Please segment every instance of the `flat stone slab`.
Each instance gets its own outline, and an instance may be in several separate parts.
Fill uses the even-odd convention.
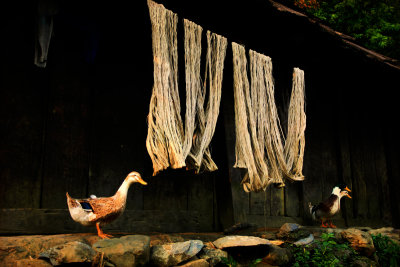
[[[17,260],[10,264],[4,265],[7,266],[24,267],[52,267],[53,265],[44,260],[40,259],[20,259],[22,260]]]
[[[341,232],[342,238],[348,241],[355,250],[363,255],[370,257],[376,250],[373,243],[372,237],[367,233],[357,229],[353,228],[349,228]]]
[[[292,256],[289,250],[285,248],[282,248],[278,246],[272,245],[269,250],[269,251],[268,255],[263,258],[263,262],[267,263],[273,266],[277,266],[284,265],[288,264],[291,259]]]
[[[308,237],[301,239],[293,243],[294,245],[298,246],[302,246],[307,245],[313,242],[314,241],[314,237],[313,234],[310,234]]]
[[[120,238],[104,239],[97,242],[93,244],[93,248],[97,251],[104,254],[107,261],[117,266],[131,267],[136,266],[142,266],[149,262],[150,256],[150,237],[143,235],[128,235]]]
[[[182,267],[207,267],[211,265],[205,260],[203,259],[199,259],[197,260],[191,261],[183,265],[179,265]]]
[[[212,266],[214,266],[218,264],[222,261],[221,258],[228,258],[228,254],[227,252],[220,249],[219,249],[206,246],[202,248],[201,252],[197,255],[200,259],[204,259],[205,260]]]
[[[279,231],[279,232],[283,233],[287,233],[292,232],[298,230],[301,226],[299,224],[293,223],[286,223],[282,225]]]
[[[227,236],[218,239],[213,242],[213,243],[218,249],[222,249],[231,247],[248,246],[269,245],[270,245],[270,242],[266,239],[261,238],[252,236]]]
[[[50,249],[40,253],[39,257],[44,258],[50,260],[51,264],[55,266],[63,264],[74,263],[81,263],[92,262],[97,253],[92,249],[92,247],[87,244],[77,241],[73,241],[54,247],[50,248]]]
[[[157,245],[152,248],[151,261],[154,265],[159,266],[173,266],[191,258],[201,251],[204,245],[201,240],[189,240],[191,241],[180,242],[161,245]]]

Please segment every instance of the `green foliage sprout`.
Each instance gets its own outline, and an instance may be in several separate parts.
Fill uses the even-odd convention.
[[[228,257],[221,257],[221,262],[227,266],[232,267],[236,267],[238,264],[234,258],[232,256],[228,255]],[[262,260],[263,259],[259,258],[250,263],[249,267],[256,267],[258,263],[262,262]]]
[[[356,255],[356,253],[347,243],[341,244],[337,243],[334,237],[334,233],[322,233],[321,237],[321,241],[315,241],[313,246],[309,245],[305,247],[297,246],[293,245],[292,249],[294,260],[293,267],[315,267],[332,266],[330,267],[339,266],[343,266],[339,259],[336,255],[337,251],[344,250],[349,250],[352,254]]]
[[[376,249],[376,253],[379,259],[379,263],[381,266],[385,266],[396,267],[400,266],[400,245],[396,243],[388,237],[380,234],[376,235],[371,235]]]
[[[221,262],[227,266],[231,267],[235,267],[237,266],[237,262],[234,260],[232,256],[228,255],[228,257],[221,257]]]

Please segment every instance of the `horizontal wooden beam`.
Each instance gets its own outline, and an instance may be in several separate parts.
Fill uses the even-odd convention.
[[[96,228],[83,226],[73,221],[67,209],[0,209],[0,234],[5,234],[9,235],[16,234],[51,234],[96,232]],[[112,223],[103,227],[105,232],[121,232],[140,233],[161,232],[165,233],[182,232],[196,232],[209,231],[209,227],[204,228],[200,223],[200,212],[188,210],[171,211],[155,210],[126,210],[122,216]]]
[[[277,228],[281,227],[284,223],[294,223],[303,224],[303,219],[300,217],[296,217],[276,216],[268,216],[258,215],[248,214],[247,217],[248,223],[256,224],[257,226],[261,228],[265,227],[270,228]]]

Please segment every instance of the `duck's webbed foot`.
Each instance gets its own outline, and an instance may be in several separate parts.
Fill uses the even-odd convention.
[[[328,224],[325,224],[323,220],[321,220],[321,226],[319,227],[327,228],[328,226]]]
[[[101,233],[97,235],[103,239],[109,239],[113,237],[113,236],[108,234],[102,233]]]
[[[98,231],[98,236],[103,239],[108,239],[114,236],[107,234],[106,234],[102,231],[100,227],[100,223],[96,223],[97,233]]]
[[[329,223],[329,227],[332,228],[337,228],[332,222],[331,220]]]

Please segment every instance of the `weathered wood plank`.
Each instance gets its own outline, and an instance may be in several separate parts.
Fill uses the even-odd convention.
[[[270,216],[271,210],[271,190],[269,186],[265,191],[257,192],[258,193],[252,192],[251,192],[249,196],[250,200],[250,214],[257,215],[263,215]]]
[[[40,198],[40,171],[42,150],[43,128],[45,118],[44,109],[46,105],[46,99],[47,85],[45,79],[45,73],[36,72],[36,76],[31,75],[28,69],[8,66],[7,68],[1,68],[0,91],[0,176],[0,207],[7,208],[39,208]]]
[[[339,160],[338,164],[340,164],[339,169],[341,171],[341,175],[344,183],[351,189],[353,189],[352,175],[351,164],[351,158],[348,132],[344,120],[340,119],[339,121],[338,132],[339,138],[338,136],[339,148]],[[345,201],[341,205],[345,220],[352,219],[354,218],[353,209],[354,201]]]
[[[271,185],[271,216],[284,216],[284,188],[277,188],[273,185]]]
[[[271,222],[274,218],[278,218],[280,216],[275,216],[271,217],[271,212],[273,203],[272,202],[272,190],[273,185],[271,185],[266,188],[266,190],[258,193],[253,192],[249,194],[250,198],[250,214],[248,215],[248,219],[250,223],[259,225],[257,227],[272,227]]]
[[[71,219],[68,209],[0,209],[0,234],[45,234],[68,233],[87,232],[96,233],[96,227],[92,226],[85,227]],[[200,215],[197,211],[183,210],[177,210],[173,211],[167,210],[126,210],[122,216],[115,221],[101,228],[106,232],[130,232],[134,233],[157,232],[197,232],[206,230],[200,228],[199,219]]]
[[[248,222],[247,216],[250,212],[249,205],[250,207],[250,195],[244,191],[241,182],[245,174],[245,170],[233,168],[236,160],[235,151],[235,120],[233,94],[233,84],[231,79],[224,79],[229,81],[224,83],[224,89],[225,87],[221,104],[223,120],[225,132],[225,139],[227,160],[226,158],[229,171],[230,184],[232,195],[232,202],[234,218],[234,223]],[[227,57],[225,64],[226,68],[224,72],[225,77],[232,70],[232,65],[231,58]]]
[[[398,131],[388,125],[385,134],[386,139],[385,148],[387,160],[388,178],[388,184],[390,187],[390,195],[391,211],[393,219],[393,224],[396,228],[400,226],[400,205],[397,204],[400,203],[400,196],[398,192],[398,188],[400,188],[400,167],[399,160],[400,143],[397,138]]]
[[[287,181],[284,189],[285,195],[285,216],[294,217],[299,217],[300,215],[300,207],[299,190],[300,182],[291,182]]]
[[[199,224],[202,229],[206,229],[206,231],[214,231],[214,178],[214,173],[203,173],[196,175],[187,175],[186,179],[188,183],[188,199],[187,197],[188,205],[187,203],[188,210],[196,211],[203,215],[199,219]]]
[[[337,171],[337,150],[335,140],[335,135],[336,129],[331,125],[325,122],[321,132],[323,136],[323,140],[321,144],[321,154],[323,165],[320,166],[323,171],[323,176],[320,178],[323,178],[322,199],[323,200],[327,199],[331,194],[333,189],[340,181],[339,175]],[[332,118],[327,118],[326,121],[328,121]]]
[[[360,133],[356,125],[352,125],[352,130],[350,142],[351,142],[350,148],[351,154],[351,165],[353,181],[353,189],[352,193],[354,204],[354,218],[367,218],[368,211],[367,188],[365,180],[365,174],[366,176],[364,165],[364,156],[362,146],[362,142],[360,139]]]
[[[250,212],[249,206],[250,198],[249,200],[250,195],[244,191],[241,183],[243,176],[240,174],[241,170],[233,168],[232,169],[230,173],[231,180],[232,200],[234,215],[234,222],[237,223],[244,222],[248,222],[248,218],[247,217]]]
[[[119,88],[112,90],[109,86],[109,81],[104,78],[100,78],[100,84],[96,85],[96,90],[93,94],[93,122],[91,128],[91,145],[90,172],[88,188],[88,194],[94,194],[102,196],[106,196],[114,194],[128,173],[132,171],[138,171],[142,176],[146,180],[149,175],[145,170],[145,134],[146,130],[143,111],[145,105],[132,105],[132,99],[137,98],[136,93],[124,88]],[[143,209],[143,186],[134,185],[128,196],[127,209]],[[99,71],[100,75],[105,69]],[[140,117],[136,114],[142,114]]]
[[[68,191],[74,197],[85,195],[87,184],[89,157],[89,140],[88,127],[90,118],[89,109],[89,93],[90,89],[81,76],[64,70],[55,70],[52,77],[50,97],[49,96],[48,120],[46,136],[43,181],[41,207],[50,208],[62,208],[66,207],[66,200],[65,193]]]
[[[191,180],[196,178],[187,176],[186,170],[182,169],[176,170],[169,169],[162,172],[155,176],[148,179],[148,184],[143,192],[144,202],[144,209],[147,210],[188,210],[188,185]]]
[[[317,205],[322,199],[322,179],[321,177],[324,163],[321,156],[321,135],[318,134],[318,127],[312,123],[308,123],[307,129],[307,144],[305,149],[304,162],[304,167],[303,172],[305,176],[305,180],[302,183],[303,191],[303,207],[299,207],[302,209],[302,213],[309,223],[311,223],[311,216],[309,211],[308,204]]]
[[[380,195],[378,178],[379,180],[381,175],[377,173],[376,166],[375,157],[377,150],[378,145],[376,139],[378,137],[374,129],[369,129],[368,136],[366,135],[362,138],[363,142],[363,160],[365,161],[364,166],[367,199],[368,211],[368,218],[381,218],[380,208],[382,203],[378,200],[381,199]]]
[[[379,193],[378,202],[380,206],[380,216],[385,223],[391,224],[392,222],[391,206],[390,195],[390,189],[388,173],[387,166],[387,162],[384,145],[382,133],[380,130],[376,141],[377,143],[377,148],[374,155],[375,164],[378,182],[379,184]]]
[[[279,228],[280,227],[285,223],[294,223],[303,224],[304,226],[304,222],[303,218],[299,217],[294,217],[278,216],[274,216],[254,215],[250,214],[249,216],[248,214],[248,221],[251,223],[256,225],[261,228],[267,227],[267,228],[271,227],[275,228],[275,227]]]
[[[219,117],[212,143],[212,156],[218,167],[217,171],[213,172],[214,180],[214,207],[215,231],[220,231],[231,227],[234,223],[234,215],[232,198],[231,181],[229,174],[232,166],[228,160],[229,156],[227,153],[227,146],[233,146],[233,143],[227,143],[226,137],[227,131],[225,128],[225,117],[221,114]],[[225,69],[224,74],[227,75]],[[223,97],[221,101],[225,100]]]

